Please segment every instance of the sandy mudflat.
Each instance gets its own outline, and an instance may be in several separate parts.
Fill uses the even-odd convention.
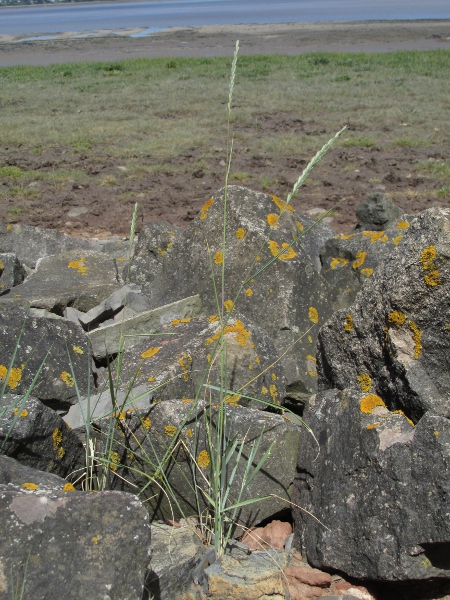
[[[27,36],[0,35],[0,66],[27,65],[45,65],[68,62],[121,60],[127,58],[228,56],[232,54],[236,39],[240,40],[241,54],[285,54],[292,55],[313,52],[382,52],[402,50],[450,49],[450,20],[440,21],[383,21],[254,25],[231,25],[182,28],[171,28],[155,32],[147,37],[135,38],[130,36],[139,33],[139,29],[109,30],[100,30],[89,32],[90,37],[79,38],[77,32],[60,34],[56,40],[23,41]]]

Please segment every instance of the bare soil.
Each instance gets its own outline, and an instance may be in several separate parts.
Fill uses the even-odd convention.
[[[194,147],[190,153],[176,157],[177,174],[172,171],[145,174],[134,180],[121,176],[124,168],[117,160],[106,155],[90,156],[77,153],[70,147],[58,147],[36,154],[23,148],[0,150],[0,164],[17,166],[25,170],[48,171],[64,168],[79,169],[88,175],[88,183],[67,183],[57,188],[44,180],[36,182],[40,196],[26,195],[20,201],[22,213],[13,215],[7,202],[0,204],[0,222],[24,223],[58,229],[74,235],[107,236],[111,234],[127,235],[134,203],[137,199],[140,205],[138,227],[151,222],[165,220],[175,225],[186,226],[206,200],[224,184],[224,150],[217,149],[217,156],[207,162],[205,168],[192,171],[189,166],[204,159]],[[338,51],[378,52],[402,49],[450,48],[450,21],[425,22],[390,22],[217,27],[171,29],[148,38],[112,37],[108,35],[93,39],[77,39],[65,36],[60,40],[33,42],[4,41],[0,45],[0,65],[49,64],[56,62],[112,60],[142,56],[207,56],[228,55],[237,36],[245,53],[257,54]],[[395,202],[409,213],[419,212],[434,205],[448,205],[448,196],[441,198],[435,194],[444,184],[433,178],[417,174],[412,167],[419,161],[448,160],[440,147],[427,146],[397,147],[381,144],[370,147],[342,147],[333,149],[312,174],[312,178],[292,204],[302,212],[317,208],[327,210],[339,203],[331,226],[337,231],[346,231],[355,225],[354,209],[373,190],[383,190],[393,196]],[[289,192],[306,162],[295,158],[275,161],[254,154],[250,148],[239,148],[234,154],[232,172],[250,175],[230,182],[281,196]],[[278,114],[261,120],[257,126],[265,133],[285,131],[314,134],[321,123],[302,121],[292,114]],[[109,174],[115,181],[114,187],[103,183]],[[73,208],[79,208],[82,214],[74,216]],[[357,129],[351,122],[347,125],[350,131]],[[262,188],[262,177],[270,182]],[[224,143],[218,140],[218,148]],[[33,189],[33,181],[27,186]]]

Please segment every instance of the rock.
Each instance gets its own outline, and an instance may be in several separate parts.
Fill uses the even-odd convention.
[[[25,282],[17,286],[7,294],[0,298],[0,306],[10,304],[28,307],[42,308],[62,315],[65,308],[71,306],[85,312],[97,305],[119,287],[116,264],[114,260],[105,254],[88,251],[82,253],[76,250],[44,258],[39,262],[36,272],[29,276]]]
[[[117,492],[86,493],[82,492],[31,492],[0,489],[0,561],[2,576],[0,580],[0,598],[12,598],[24,584],[25,597],[40,600],[59,600],[63,598],[74,600],[81,598],[135,600],[141,597],[144,572],[148,561],[148,551],[150,544],[150,529],[147,512],[139,500],[134,496]]]
[[[314,353],[317,325],[323,324],[331,314],[328,299],[328,286],[309,259],[308,252],[313,252],[307,241],[310,234],[300,238],[291,248],[289,244],[306,229],[290,205],[284,211],[281,199],[231,185],[228,189],[226,256],[222,256],[223,191],[219,192],[204,205],[198,218],[185,230],[177,235],[173,244],[162,257],[162,265],[158,267],[152,262],[149,269],[152,279],[147,282],[139,280],[144,293],[151,299],[155,307],[198,293],[205,311],[210,314],[217,313],[212,271],[217,291],[221,289],[222,264],[225,265],[225,309],[231,312],[238,292],[237,309],[246,318],[261,325],[273,339],[285,371],[288,385],[293,387],[297,393],[309,394],[316,387],[316,374]],[[321,231],[322,225],[317,225],[317,232]],[[267,269],[261,269],[271,261]]]
[[[385,194],[378,192],[372,194],[356,208],[356,215],[358,222],[357,228],[368,230],[378,231],[385,230],[394,221],[400,218],[403,213],[402,209],[394,204],[391,198]]]
[[[200,539],[196,534],[193,526],[186,522],[182,527],[174,527],[159,523],[151,523],[151,537],[152,541],[151,552],[151,561],[145,579],[143,600],[154,598],[161,600],[172,600],[179,599],[192,582],[193,571],[202,553],[202,547]]]
[[[450,285],[450,209],[429,209],[413,220],[400,248],[387,257],[347,311],[339,311],[323,326],[319,335],[318,372],[320,393],[311,399],[303,417],[320,441],[320,452],[308,439],[300,446],[296,502],[320,520],[320,524],[299,510],[294,510],[297,531],[295,543],[314,567],[340,571],[354,578],[390,581],[449,579],[450,521],[444,516],[450,513],[448,486],[450,467],[448,448],[450,437],[450,371],[444,367],[450,355],[448,302]]]
[[[76,402],[77,398],[76,380],[79,394],[86,395],[89,387],[89,377],[91,377],[91,390],[94,386],[90,369],[90,346],[88,338],[81,328],[63,319],[51,319],[28,316],[23,308],[7,306],[0,313],[0,332],[2,343],[0,350],[0,385],[7,377],[6,387],[13,393],[24,394],[31,389],[34,396],[54,407],[65,407]],[[7,378],[8,372],[13,356],[14,362]]]
[[[320,587],[322,588],[331,586],[331,575],[320,570],[304,566],[289,566],[284,569],[285,576],[292,577],[304,584],[311,586]]]
[[[231,555],[226,555],[205,569],[205,588],[208,598],[215,600],[235,600],[240,597],[249,600],[284,600],[285,596],[282,575],[282,570],[286,560],[283,552],[278,550],[266,550],[262,552],[257,552],[247,555],[242,552],[236,552]]]
[[[205,378],[207,373],[207,385],[220,386],[221,368],[217,345],[220,337],[220,327],[218,315],[207,317],[176,319],[167,324],[155,335],[137,343],[124,355],[122,363],[122,380],[121,389],[125,389],[131,380],[136,385],[148,385],[149,390],[155,389],[154,400],[164,400],[178,398],[196,398],[198,394],[203,398]],[[268,335],[252,324],[242,321],[239,314],[229,319],[224,331],[224,342],[226,346],[226,359],[227,389],[245,397],[229,394],[227,401],[257,408],[266,409],[265,401],[280,405],[285,393],[283,371],[277,362],[277,353]],[[208,394],[218,400],[218,392],[212,389]]]
[[[152,518],[170,519],[201,514],[206,506],[205,500],[195,494],[193,487],[193,475],[200,489],[208,485],[210,473],[210,462],[209,447],[205,438],[205,418],[212,419],[213,425],[217,420],[217,409],[213,407],[211,415],[208,407],[202,404],[196,406],[194,402],[172,401],[167,400],[154,405],[147,411],[136,411],[123,414],[114,428],[115,440],[111,450],[114,454],[114,478],[111,483],[113,489],[126,490],[147,488],[140,496],[145,502]],[[245,506],[237,512],[235,521],[250,527],[285,508],[291,484],[294,476],[295,456],[300,437],[310,435],[287,421],[281,416],[253,409],[230,405],[226,407],[227,429],[227,439],[244,441],[243,457],[238,467],[230,492],[230,498],[238,498],[247,458],[254,442],[262,435],[254,462],[255,466],[266,450],[274,444],[262,470],[243,489],[242,500],[266,496],[269,490],[273,497]],[[164,471],[173,496],[162,492],[158,480],[151,482],[165,456],[167,463]],[[106,432],[110,424],[109,418],[96,422],[95,429],[98,433],[97,449],[99,453],[104,449]],[[196,457],[199,467],[193,472],[192,457]],[[230,464],[234,466],[236,458],[232,458]],[[181,435],[177,437],[177,432],[181,427]]]
[[[57,413],[45,406],[38,399],[8,395],[4,395],[0,400],[0,449],[5,455],[18,460],[21,464],[39,471],[44,471],[65,477],[84,465],[84,447],[77,437],[68,427]]]
[[[264,527],[257,527],[245,532],[245,533],[241,540],[243,544],[247,545],[252,550],[262,550],[266,548],[279,549],[283,549],[287,538],[292,532],[292,527],[290,523],[277,520],[274,520]]]
[[[4,491],[13,487],[24,490],[59,491],[75,491],[73,485],[62,478],[52,473],[44,472],[27,466],[20,463],[16,460],[5,455],[0,455],[0,488]]]
[[[93,354],[97,358],[104,358],[107,354],[112,355],[118,352],[121,346],[125,351],[142,342],[143,336],[155,333],[164,326],[175,320],[180,321],[198,316],[201,312],[201,304],[199,296],[197,295],[148,311],[132,316],[127,316],[126,312],[113,323],[89,332],[89,337],[91,341]],[[83,315],[80,319],[85,320]]]
[[[14,253],[0,253],[0,296],[23,281],[27,273]]]

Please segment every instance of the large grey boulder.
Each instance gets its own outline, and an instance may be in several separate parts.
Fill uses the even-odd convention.
[[[320,393],[311,400],[304,417],[319,441],[320,449],[308,442],[300,446],[296,504],[313,513],[321,524],[296,509],[297,542],[315,567],[342,571],[354,577],[392,581],[449,577],[448,549],[450,545],[449,457],[450,429],[449,311],[450,283],[450,209],[429,209],[412,221],[400,248],[390,254],[359,293],[354,304],[346,311],[339,311],[322,328],[319,335],[318,368]]]
[[[10,457],[0,454],[0,489],[4,490],[16,487],[26,490],[57,491],[75,491],[73,485],[57,475],[35,469],[25,465]]]
[[[156,268],[152,257],[152,281],[139,281],[143,291],[157,307],[199,293],[206,314],[217,313],[214,285],[220,294],[222,269],[224,265],[225,294],[224,303],[226,311],[232,311],[236,295],[241,291],[235,309],[245,317],[256,323],[272,337],[284,367],[288,385],[294,388],[296,392],[306,394],[315,389],[316,379],[314,352],[317,326],[325,322],[332,312],[328,299],[328,286],[319,273],[317,250],[309,240],[322,236],[325,240],[329,234],[322,223],[289,248],[290,243],[308,228],[290,206],[285,207],[281,199],[232,185],[228,188],[227,205],[226,255],[222,255],[224,192],[220,191],[203,206],[197,219],[185,230],[177,234],[174,241],[162,257],[161,267]]]
[[[97,438],[96,445],[98,454],[105,449],[108,431],[114,431],[114,440],[110,455],[110,484],[112,488],[127,491],[141,490],[140,494],[152,518],[170,519],[200,515],[206,509],[206,503],[200,489],[212,494],[208,483],[211,479],[210,466],[210,457],[206,440],[205,419],[211,424],[214,433],[217,422],[217,406],[189,401],[174,400],[153,404],[148,411],[136,410],[116,416],[111,429],[109,419],[98,420],[92,433]],[[226,431],[228,440],[236,439],[244,444],[243,455],[229,493],[230,505],[237,500],[249,452],[256,440],[262,435],[253,466],[257,463],[266,450],[273,444],[270,454],[262,469],[253,480],[246,485],[241,500],[263,497],[270,492],[274,496],[263,501],[248,505],[237,511],[236,520],[240,525],[253,525],[286,507],[286,501],[290,498],[299,441],[310,434],[289,422],[283,416],[239,406],[228,405],[225,410],[227,420]],[[237,456],[236,450],[230,463],[229,477]],[[198,468],[193,467],[193,458],[198,462]],[[194,485],[197,481],[197,493]]]
[[[0,253],[0,296],[13,287],[21,283],[24,279],[26,275],[26,271],[14,253]]]
[[[81,311],[86,312],[98,304],[119,287],[117,267],[114,259],[105,254],[96,252],[75,250],[44,258],[39,262],[34,273],[24,282],[0,298],[0,305],[16,305],[46,309],[61,315],[67,306],[71,306]]]
[[[78,438],[57,413],[45,406],[38,399],[9,395],[5,395],[0,400],[0,449],[1,453],[17,460],[23,465],[42,471],[53,473],[62,477],[66,477],[84,466],[84,447]]]
[[[27,315],[27,311],[19,307],[7,306],[0,313],[0,334],[2,341],[0,349],[0,385],[6,380],[6,391],[23,395],[33,385],[33,395],[55,407],[63,407],[75,403],[77,398],[76,385],[80,394],[86,395],[90,385],[92,390],[94,384],[91,373],[90,345],[88,337],[81,328],[63,319],[51,319]],[[13,356],[14,363],[8,377],[8,370]]]
[[[5,600],[16,597],[16,593],[24,585],[24,597],[38,600],[85,599],[136,600],[141,598],[144,575],[147,564],[151,538],[147,512],[141,502],[133,495],[116,492],[87,493],[83,492],[30,492],[0,487],[0,594],[0,598]]]

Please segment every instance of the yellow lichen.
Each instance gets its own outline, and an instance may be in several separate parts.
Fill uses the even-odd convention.
[[[172,438],[176,435],[178,430],[177,427],[176,427],[172,425],[167,425],[164,430],[165,435],[171,438]]]
[[[190,438],[194,437],[193,436],[193,433],[191,429],[187,429],[186,431],[186,435]]]
[[[174,242],[169,242],[167,245],[167,249],[170,249],[172,247],[173,243]]]
[[[21,381],[24,367],[24,364],[20,367],[14,367],[10,369],[9,376],[8,373],[8,368],[3,365],[0,365],[0,380],[5,380],[8,374],[7,384],[10,389],[16,389]]]
[[[276,241],[269,240],[268,244],[271,252],[273,256],[277,256],[279,260],[290,260],[294,258],[297,254],[293,249],[288,243],[282,243],[281,249],[279,245]],[[279,254],[283,249],[286,249],[286,252]]]
[[[346,319],[344,325],[344,330],[347,332],[349,332],[353,330],[354,326],[353,319],[351,315],[347,313],[346,315]]]
[[[402,235],[398,235],[400,236],[396,236],[393,240],[393,243],[396,247],[399,244],[403,237]]]
[[[208,318],[207,320],[211,323],[217,322],[219,319],[218,315],[213,315],[209,317]]]
[[[207,468],[210,464],[211,461],[208,453],[206,450],[202,450],[199,454],[197,458],[197,463],[199,467],[203,469]]]
[[[401,327],[405,322],[406,318],[405,314],[400,311],[396,310],[388,314],[388,321],[393,324],[397,327]]]
[[[261,362],[259,357],[255,357],[255,359],[254,359],[257,364],[261,364],[259,363]]]
[[[357,378],[358,381],[362,392],[369,392],[372,386],[372,382],[371,377],[367,374],[363,373],[365,374],[360,374]]]
[[[276,373],[272,373],[271,376],[271,378],[273,381],[277,381],[277,377]]]
[[[280,211],[284,211],[287,210],[292,212],[294,211],[293,207],[285,202],[282,201],[281,198],[277,197],[278,196],[271,195],[271,197],[277,207]]]
[[[268,394],[268,390],[266,386],[262,386],[261,391],[261,392],[263,395],[267,395]]]
[[[251,288],[247,288],[245,291],[245,293],[247,297],[251,297],[253,294],[253,290]]]
[[[370,242],[373,242],[377,241],[385,235],[385,231],[364,231],[361,233],[365,236],[370,238]]]
[[[409,222],[405,221],[399,221],[397,224],[397,228],[402,230],[406,230],[410,226]]]
[[[64,448],[63,447],[59,447],[57,451],[57,454],[60,459],[62,459],[64,457],[66,452]]]
[[[181,354],[183,355],[179,355],[178,362],[181,367],[182,371],[182,374],[184,381],[188,382],[190,375],[190,368],[192,364],[192,357],[185,353]]]
[[[300,231],[304,231],[304,227],[302,223],[300,221],[296,221],[296,225],[299,230]]]
[[[234,333],[236,341],[243,347],[247,346],[249,342],[251,337],[251,333],[247,330],[245,328],[241,320],[236,320],[235,324],[226,326],[223,330],[223,335],[230,333]],[[220,338],[221,333],[220,328],[213,336],[209,338],[205,341],[205,345],[209,345]]]
[[[66,492],[75,492],[76,490],[74,486],[73,487],[72,483],[67,482],[63,487],[63,491]]]
[[[413,334],[414,346],[414,359],[418,359],[421,353],[422,349],[421,336],[421,332],[418,327],[416,323],[410,320],[409,325],[409,326]]]
[[[389,239],[387,235],[386,235],[381,238],[381,242],[385,243],[385,242],[389,241]]]
[[[374,394],[368,394],[361,399],[360,404],[360,409],[362,413],[368,414],[372,414],[373,410],[378,407],[386,407],[384,402],[378,395]]]
[[[346,240],[350,239],[356,235],[357,234],[341,234],[338,236],[337,237],[341,239]]]
[[[157,248],[158,252],[162,255],[165,255],[166,254],[166,250],[163,249],[159,247]]]
[[[153,376],[151,376],[146,379],[150,382],[151,382],[155,381],[155,377]]]
[[[403,417],[407,420],[409,424],[413,427],[415,426],[413,421],[407,417],[403,411],[399,409],[400,410],[397,410],[393,411],[393,414],[399,414],[403,415]]]
[[[232,300],[226,300],[224,303],[224,307],[227,313],[231,312],[233,310],[234,306],[234,304]]]
[[[311,322],[315,324],[317,324],[319,319],[319,317],[317,309],[314,307],[309,307],[308,313],[308,317]]]
[[[313,343],[313,339],[311,335],[308,335],[307,338],[309,343],[311,344]]]
[[[258,255],[257,254],[256,259],[258,262],[261,261],[261,256]]]
[[[245,237],[246,233],[246,230],[242,228],[238,228],[236,231],[236,238],[241,240]]]
[[[71,375],[71,374],[65,371],[63,371],[60,376],[61,380],[69,387],[74,387],[74,383],[75,383],[74,379]]]
[[[87,275],[87,267],[84,261],[84,257],[77,261],[71,261],[67,264],[69,268],[77,270],[80,274],[84,276]]]
[[[379,422],[375,422],[377,423],[373,423],[366,426],[366,429],[369,430],[373,429],[380,426],[382,424]]]
[[[189,403],[193,402],[193,399],[189,398],[185,396],[182,397],[182,402],[185,403]]]
[[[28,411],[25,409],[24,409],[20,412],[19,417],[19,418],[23,418],[27,416],[28,416]],[[18,411],[18,408],[15,408],[13,412],[14,412],[14,415],[17,415]]]
[[[63,435],[60,429],[56,428],[55,428],[52,433],[53,447],[56,448],[61,444],[63,437]]]
[[[23,483],[22,486],[23,488],[32,491],[36,490],[40,487],[37,484],[33,483],[25,482],[27,483]]]
[[[221,265],[223,262],[223,254],[221,251],[217,251],[214,257],[214,263],[217,265]]]
[[[203,206],[200,213],[200,219],[202,220],[206,218],[207,214],[213,203],[213,198],[211,197]]]
[[[308,375],[312,377],[317,377],[317,368],[316,366],[317,360],[314,356],[310,355],[306,355],[306,363]]]
[[[189,323],[191,320],[191,318],[183,318],[179,320],[181,321],[179,322],[184,323]]]
[[[356,269],[360,268],[363,265],[366,258],[366,252],[362,251],[358,251],[356,254],[356,259],[353,263],[351,268]]]
[[[152,347],[145,351],[141,354],[141,358],[145,359],[150,358],[154,356],[159,352],[161,348],[159,347]]]
[[[141,419],[142,426],[147,430],[149,430],[151,427],[151,419],[147,416],[146,416]]]
[[[110,459],[109,467],[112,471],[116,471],[118,466],[120,463],[120,458],[118,453],[112,450],[109,454],[109,461]]]
[[[437,269],[434,270],[424,276],[424,280],[427,285],[432,287],[436,286],[440,284],[439,273]]]
[[[436,259],[437,253],[435,247],[432,245],[424,249],[421,254],[420,260],[422,264],[422,268],[425,270],[430,270],[434,268],[434,260]]]
[[[171,321],[170,325],[173,326],[180,324],[181,320],[179,319],[175,319]]]
[[[435,430],[434,432],[434,436],[437,437],[439,436],[439,431]]]
[[[373,269],[369,268],[363,268],[365,269],[361,269],[360,273],[366,277],[367,278],[369,278],[373,273]]]
[[[278,225],[279,215],[273,214],[275,213],[271,213],[267,215],[267,222],[269,226],[274,227],[278,227]]]
[[[342,267],[346,266],[349,262],[349,260],[344,258],[332,258],[331,261],[330,266],[332,270],[334,270],[338,267],[342,268]]]
[[[73,351],[77,354],[82,355],[84,355],[84,352],[82,348],[74,345],[73,347]]]
[[[241,397],[239,395],[227,394],[224,399],[224,400],[226,404],[236,406],[239,402]]]
[[[273,403],[275,404],[279,404],[279,399],[278,401],[279,394],[277,388],[275,384],[271,384],[269,387],[269,392],[272,398]]]
[[[95,536],[91,538],[91,540],[93,543],[97,545],[99,541],[99,538]]]

